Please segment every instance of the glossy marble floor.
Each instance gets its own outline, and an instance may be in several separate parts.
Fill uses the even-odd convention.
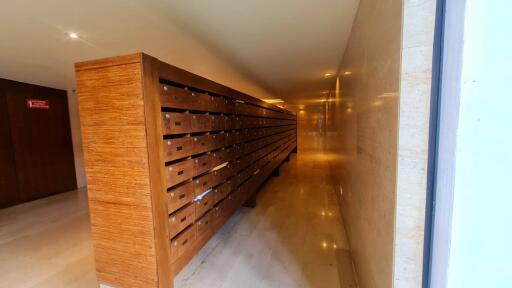
[[[270,179],[259,193],[256,208],[241,208],[192,261],[175,279],[175,288],[191,287],[226,288],[253,287],[309,287],[336,288],[356,287],[352,274],[352,269],[345,232],[339,213],[335,194],[328,184],[327,160],[323,154],[301,153],[283,166],[279,177]],[[85,191],[74,191],[0,211],[0,287],[96,287]]]
[[[0,287],[95,287],[96,280],[94,270],[94,261],[90,236],[89,220],[86,195],[84,190],[62,194],[6,209],[0,211]]]

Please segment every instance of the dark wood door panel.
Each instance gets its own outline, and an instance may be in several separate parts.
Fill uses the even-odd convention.
[[[68,107],[66,91],[11,81],[8,81],[3,90],[6,100],[10,133],[14,155],[19,191],[17,202],[19,203],[36,199],[58,193],[76,189],[76,179]],[[49,107],[29,108],[27,100],[44,100]]]
[[[5,84],[4,80],[0,79],[0,209],[3,208],[14,205],[18,202],[19,194],[17,180],[16,167],[10,132],[6,95],[3,92],[3,87]]]

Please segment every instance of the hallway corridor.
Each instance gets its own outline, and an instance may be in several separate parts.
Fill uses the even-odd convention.
[[[336,196],[328,184],[328,164],[324,155],[305,152],[297,155],[293,154],[290,162],[282,165],[279,178],[271,178],[258,194],[256,208],[242,208],[205,247],[197,257],[179,274],[175,281],[176,287],[185,288],[198,287],[224,288],[247,287],[356,287],[352,278],[347,239],[336,201]]]
[[[270,178],[258,194],[256,208],[241,208],[235,214],[178,276],[175,280],[175,288],[205,287],[214,288],[257,287],[301,287],[336,288],[356,287],[352,274],[347,240],[336,202],[336,196],[328,184],[328,163],[325,155],[305,151],[298,154],[292,154],[291,161],[281,167],[279,177]],[[0,236],[0,254],[9,256],[10,263],[0,262],[0,287],[95,287],[94,272],[89,226],[86,209],[86,196],[75,191],[28,203],[1,211]],[[62,217],[64,211],[67,217]]]

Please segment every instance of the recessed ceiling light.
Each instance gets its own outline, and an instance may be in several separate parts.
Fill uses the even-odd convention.
[[[351,71],[348,71],[344,72],[344,75],[350,75],[353,73]]]
[[[79,37],[79,35],[77,33],[73,32],[69,32],[68,35],[68,37],[74,39],[78,39]]]
[[[324,77],[329,77],[333,76],[333,73],[326,73],[325,72]]]

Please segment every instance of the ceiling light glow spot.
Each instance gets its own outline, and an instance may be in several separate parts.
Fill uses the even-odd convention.
[[[346,75],[350,75],[353,73],[350,71],[346,71],[342,74]]]

